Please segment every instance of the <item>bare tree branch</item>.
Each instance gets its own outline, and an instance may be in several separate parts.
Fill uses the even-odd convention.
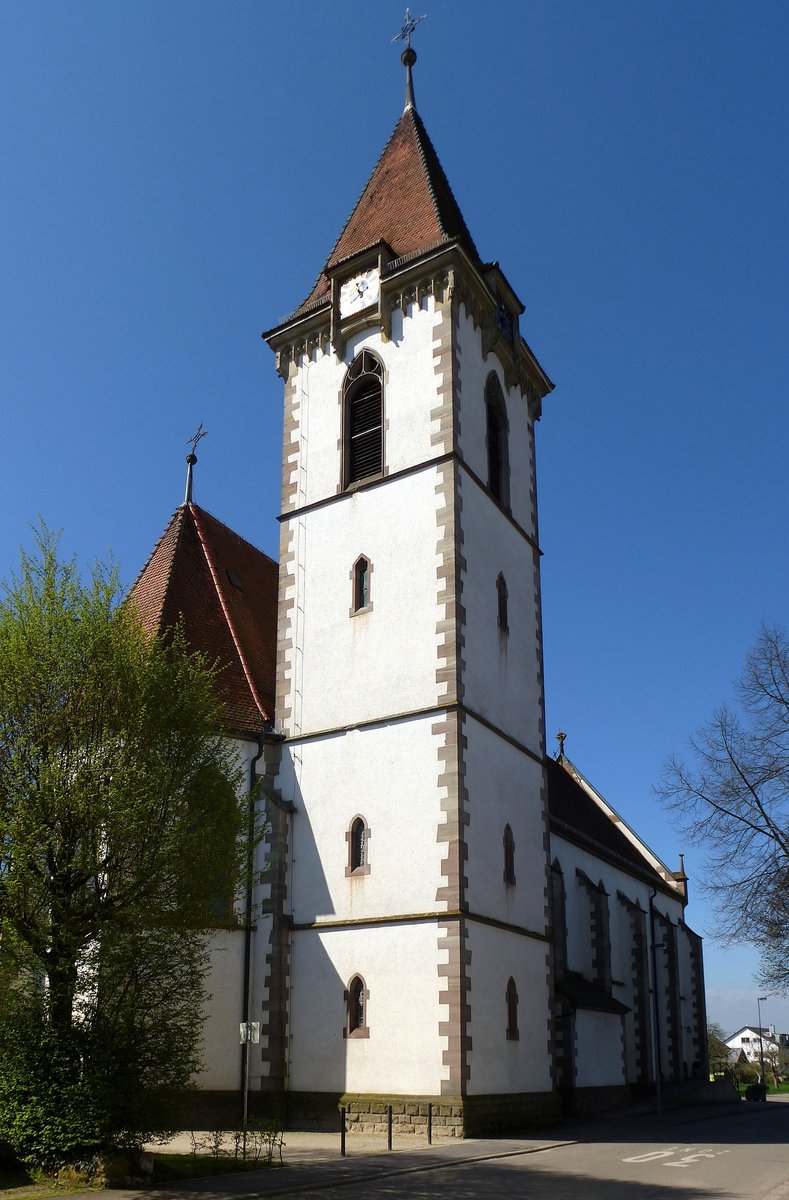
[[[692,757],[690,766],[675,755],[667,761],[657,792],[666,806],[673,811],[686,835],[706,848],[704,888],[717,902],[718,934],[726,941],[750,941],[758,945],[762,954],[763,984],[789,991],[789,900],[789,643],[786,632],[777,626],[764,627],[748,656],[736,688],[739,712],[723,705],[689,741]]]

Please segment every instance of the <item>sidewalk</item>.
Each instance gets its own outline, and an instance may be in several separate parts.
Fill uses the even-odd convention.
[[[69,1200],[189,1200],[209,1197],[213,1200],[240,1200],[244,1198],[281,1196],[355,1184],[368,1184],[415,1172],[430,1172],[455,1165],[537,1152],[566,1144],[572,1140],[562,1136],[536,1138],[476,1139],[442,1138],[430,1146],[425,1138],[409,1135],[394,1136],[392,1152],[388,1151],[386,1135],[348,1134],[346,1141],[346,1157],[340,1155],[340,1134],[287,1131],[284,1136],[282,1164],[256,1170],[137,1187],[70,1193]],[[191,1134],[183,1133],[164,1145],[150,1146],[151,1150],[190,1154],[192,1149]]]
[[[653,1101],[627,1109],[564,1122],[538,1136],[530,1135],[477,1139],[442,1138],[429,1147],[425,1138],[395,1134],[391,1153],[386,1150],[386,1135],[348,1134],[345,1158],[341,1157],[339,1133],[311,1133],[291,1131],[284,1133],[283,1166],[138,1188],[73,1194],[69,1200],[193,1200],[241,1200],[245,1198],[282,1196],[352,1184],[370,1184],[414,1172],[432,1172],[455,1165],[537,1153],[565,1145],[610,1140],[626,1130],[640,1141],[663,1135],[664,1127],[691,1124],[726,1115],[733,1117],[767,1106],[734,1103],[698,1106],[656,1114]],[[191,1154],[191,1137],[186,1132],[159,1149]]]
[[[242,1197],[271,1197],[346,1185],[371,1183],[409,1173],[437,1170],[447,1166],[535,1152],[568,1143],[566,1138],[540,1139],[472,1139],[444,1138],[429,1147],[424,1139],[407,1136],[396,1139],[391,1152],[386,1150],[386,1136],[348,1135],[346,1157],[341,1157],[339,1134],[285,1133],[283,1166],[254,1171],[131,1190],[114,1190],[101,1193],[81,1193],[78,1200],[153,1200],[188,1200],[192,1197],[210,1197],[214,1200],[238,1200]]]

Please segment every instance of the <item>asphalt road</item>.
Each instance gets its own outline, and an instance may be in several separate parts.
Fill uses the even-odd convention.
[[[254,1197],[301,1195],[318,1200],[360,1200],[365,1197],[459,1200],[489,1200],[495,1198],[541,1200],[766,1200],[789,1200],[789,1104],[774,1099],[766,1103],[687,1110],[662,1116],[618,1117],[560,1127],[554,1140],[534,1138],[445,1142],[426,1149],[339,1158],[335,1155],[276,1170],[127,1193],[104,1193],[118,1200],[127,1195],[151,1200],[250,1200]]]

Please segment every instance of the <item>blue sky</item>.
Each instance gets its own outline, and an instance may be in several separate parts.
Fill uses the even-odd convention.
[[[712,945],[710,912],[698,893],[704,848],[684,843],[650,792],[665,759],[727,694],[762,620],[786,622],[786,512],[789,124],[784,86],[789,9],[783,2],[512,0],[481,6],[466,0],[424,0],[428,16],[416,36],[416,101],[483,257],[498,260],[526,305],[524,332],[555,384],[538,433],[548,732],[566,729],[568,755],[670,865],[684,849],[693,892],[688,920],[705,933],[710,1016],[730,1028],[756,1020],[752,954]],[[64,531],[64,547],[86,560],[114,553],[130,583],[182,495],[186,439],[205,422],[194,495],[200,503],[272,555],[277,554],[282,389],[260,334],[305,297],[402,109],[402,67],[390,39],[403,21],[402,3],[157,0],[6,0],[0,13],[0,153],[4,167],[0,193],[0,382],[4,418],[0,452],[0,575],[11,569],[36,513]],[[789,1002],[770,999],[762,1014],[789,1032]]]

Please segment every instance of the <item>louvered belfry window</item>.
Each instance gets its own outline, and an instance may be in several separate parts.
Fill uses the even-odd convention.
[[[383,415],[382,364],[374,354],[366,350],[359,354],[349,368],[344,386],[345,430],[345,486],[382,472],[383,464]]]

